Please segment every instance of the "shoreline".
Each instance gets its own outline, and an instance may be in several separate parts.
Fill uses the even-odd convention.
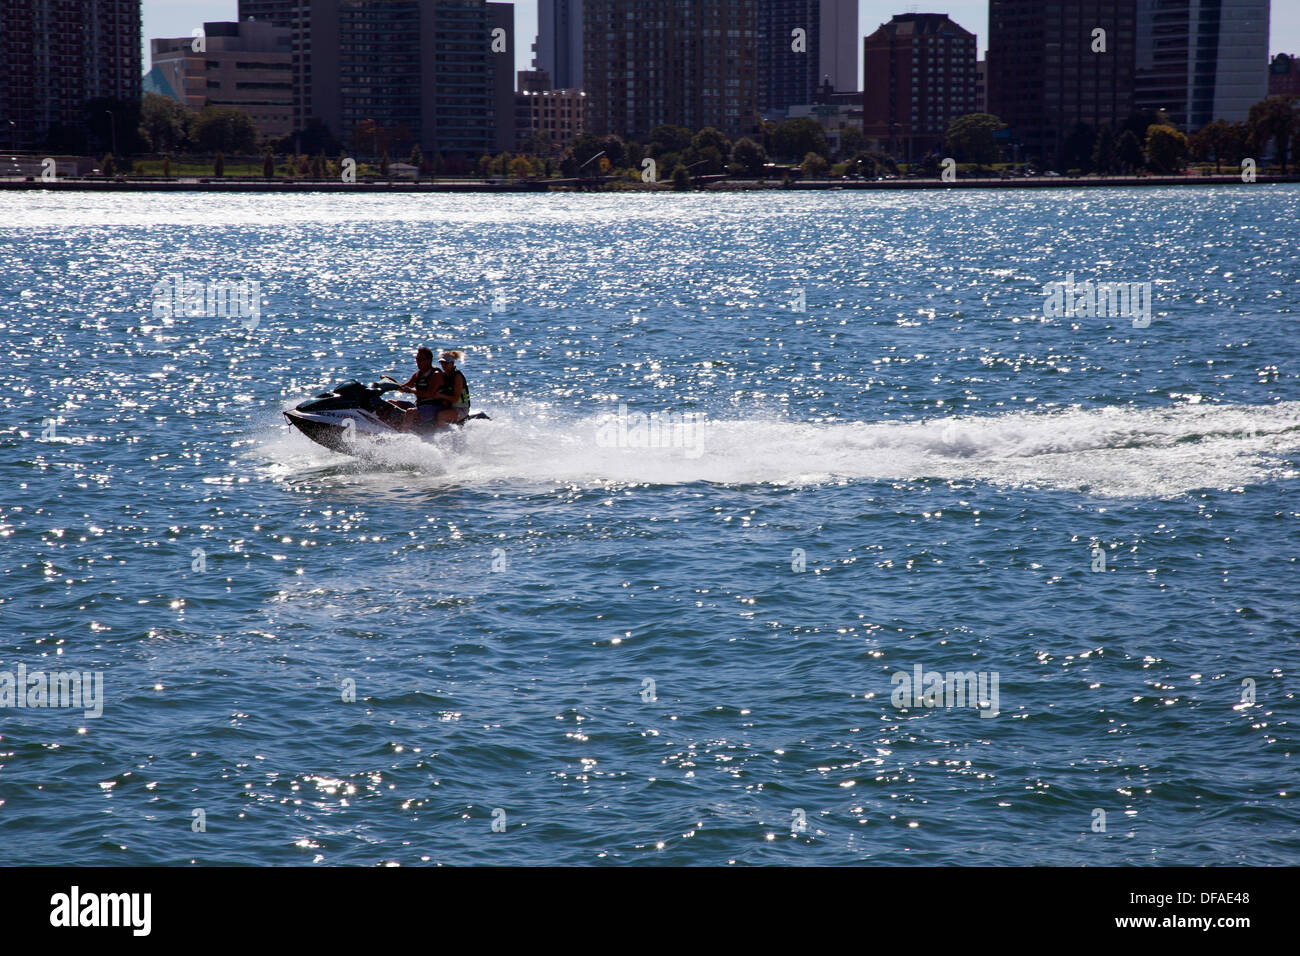
[[[610,189],[611,182],[598,183],[567,180],[501,183],[466,181],[423,182],[368,182],[348,183],[313,180],[270,181],[262,179],[211,178],[165,180],[119,179],[60,179],[52,182],[14,178],[0,179],[0,190],[34,190],[110,192],[339,193],[511,193],[516,194],[560,192],[583,193],[678,193],[668,184],[652,186],[613,180],[621,185]],[[743,180],[726,180],[702,183],[683,193],[818,190],[872,191],[877,190],[1117,188],[1163,186],[1219,186],[1300,183],[1300,172],[1283,175],[1258,174],[1254,183],[1244,183],[1239,173],[1204,176],[1055,177],[962,179],[947,182],[937,179],[900,179],[881,181],[797,180],[789,184]]]

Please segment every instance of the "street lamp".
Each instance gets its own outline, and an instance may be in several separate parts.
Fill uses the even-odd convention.
[[[582,172],[585,167],[606,154],[606,151],[603,150],[596,154],[580,165],[577,171],[578,178],[582,179]]]

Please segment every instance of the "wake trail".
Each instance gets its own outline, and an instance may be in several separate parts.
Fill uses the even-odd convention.
[[[351,462],[283,432],[261,445],[261,454],[289,473],[334,466],[348,473],[416,472],[464,486],[500,484],[597,486],[611,484],[809,485],[842,480],[976,480],[1002,485],[1072,489],[1103,496],[1164,497],[1202,488],[1227,489],[1295,475],[1290,459],[1300,448],[1300,401],[1268,405],[1182,405],[1163,409],[1120,407],[941,418],[920,421],[812,423],[767,419],[717,419],[701,415],[699,421],[652,430],[645,419],[628,418],[621,430],[612,412],[582,415],[540,407],[492,407],[493,420],[426,443],[406,436],[374,447],[366,459]]]

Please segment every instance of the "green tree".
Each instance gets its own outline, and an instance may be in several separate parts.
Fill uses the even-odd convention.
[[[690,189],[691,185],[691,178],[689,172],[683,164],[678,163],[673,171],[672,178],[672,186],[675,191],[685,191]]]
[[[1007,127],[997,116],[985,113],[976,113],[958,117],[951,122],[945,135],[945,148],[948,155],[961,162],[988,165],[998,161],[999,151],[996,134]]]
[[[767,154],[760,144],[749,138],[741,138],[733,145],[731,153],[731,161],[743,168],[744,174],[750,176],[762,176],[763,168],[767,161]]]
[[[1141,143],[1131,129],[1126,129],[1117,140],[1116,146],[1119,164],[1125,172],[1131,173],[1144,166],[1144,157]]]
[[[786,121],[778,126],[772,134],[772,151],[783,159],[796,160],[810,152],[814,152],[823,157],[829,157],[829,147],[824,128],[815,120],[804,116]]]
[[[1104,124],[1098,131],[1091,155],[1091,165],[1093,170],[1102,175],[1109,175],[1114,172],[1118,161],[1118,154],[1117,143],[1114,132],[1109,124]]]
[[[170,178],[172,171],[172,163],[170,155],[164,154],[162,161],[162,174],[164,178]]]
[[[691,131],[683,127],[666,124],[661,124],[650,131],[650,140],[646,150],[653,158],[660,159],[668,153],[683,153],[690,147],[693,136]]]
[[[193,115],[185,106],[170,97],[152,93],[145,93],[141,103],[141,126],[152,150],[156,152],[167,152],[183,148],[188,141]]]
[[[687,153],[686,160],[690,166],[701,165],[700,174],[717,174],[724,171],[731,149],[731,142],[723,133],[713,127],[706,127],[694,135]]]
[[[387,177],[389,173],[389,167],[390,161],[386,149],[382,154],[380,160],[379,167],[380,177]]]
[[[213,162],[213,175],[218,178],[224,176],[224,155],[219,149],[215,154]]]
[[[1287,171],[1290,145],[1300,123],[1295,97],[1271,96],[1251,106],[1245,125],[1248,132],[1248,148],[1254,151],[1264,152],[1270,142],[1274,143],[1276,156],[1280,163],[1284,175]]]
[[[595,172],[593,159],[605,151],[605,147],[601,139],[590,133],[586,133],[574,140],[569,149],[568,154],[573,161],[576,169],[580,169],[583,176],[589,176]]]
[[[840,130],[839,141],[839,154],[841,159],[846,159],[854,157],[867,150],[868,142],[862,130],[856,126],[846,126]]]
[[[612,168],[624,168],[628,163],[628,154],[626,142],[618,135],[610,135],[600,139],[600,149],[604,150]]]
[[[232,107],[208,105],[203,108],[193,122],[192,135],[194,141],[200,149],[206,152],[217,152],[248,153],[253,151],[257,138],[257,131],[252,121],[244,111]]]
[[[1182,169],[1188,152],[1188,141],[1186,136],[1175,128],[1162,124],[1154,124],[1148,129],[1146,143],[1146,152],[1150,165],[1157,171],[1168,173],[1176,172]]]
[[[809,180],[824,179],[829,169],[829,164],[825,157],[815,152],[809,152],[805,156],[801,165],[803,179]]]

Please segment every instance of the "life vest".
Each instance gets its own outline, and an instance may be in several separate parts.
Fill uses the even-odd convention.
[[[439,405],[443,404],[442,400],[438,397],[428,398],[418,398],[419,393],[426,391],[433,376],[439,373],[436,368],[430,368],[429,371],[418,374],[415,379],[415,387],[417,395],[417,406],[422,406]]]
[[[469,386],[466,378],[459,369],[454,369],[450,376],[450,383],[445,385],[444,389],[439,394],[443,397],[440,402],[448,407],[458,406],[469,407],[471,402]],[[455,392],[455,380],[458,375],[462,384],[462,389],[458,396]]]

